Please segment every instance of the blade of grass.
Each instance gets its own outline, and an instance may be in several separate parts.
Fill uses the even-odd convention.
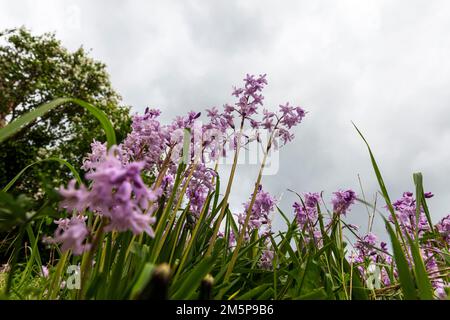
[[[433,288],[426,269],[423,260],[421,256],[420,251],[418,244],[414,241],[408,236],[408,239],[414,263],[415,277],[418,289],[418,294],[420,299],[427,300],[432,300],[434,296],[433,295]]]
[[[189,275],[180,283],[174,282],[173,287],[177,288],[172,298],[176,300],[179,299],[188,299],[195,291],[199,286],[202,280],[212,269],[217,256],[217,251],[213,252],[213,254],[209,257],[205,258],[189,272]]]
[[[417,221],[418,221],[420,214],[420,208],[422,207],[432,232],[434,231],[433,223],[432,222],[428,207],[426,203],[423,186],[423,178],[421,173],[417,173],[413,173],[413,179],[416,186],[416,217]]]
[[[396,263],[398,271],[400,282],[401,287],[405,298],[409,300],[413,300],[417,299],[414,280],[412,275],[411,275],[407,260],[400,243],[394,231],[387,220],[383,218],[385,222],[386,227],[390,236],[393,248],[394,256]]]
[[[76,98],[59,98],[44,104],[19,117],[15,120],[3,128],[0,129],[0,143],[21,130],[25,126],[31,123],[48,112],[57,107],[67,103],[74,103],[86,109],[99,120],[105,132],[107,140],[108,146],[109,147],[116,144],[116,137],[114,129],[110,121],[104,112],[91,104]]]
[[[12,179],[10,181],[3,189],[4,192],[8,191],[17,181],[27,170],[35,165],[39,164],[43,162],[54,161],[59,163],[66,167],[70,170],[74,177],[80,185],[82,181],[76,169],[68,162],[62,159],[54,157],[50,157],[50,158],[39,160],[28,165],[24,168]]]

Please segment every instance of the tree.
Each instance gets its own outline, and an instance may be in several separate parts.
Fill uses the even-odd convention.
[[[119,142],[126,135],[130,128],[129,107],[121,106],[121,98],[112,87],[106,68],[106,65],[89,57],[87,52],[81,47],[73,52],[67,51],[51,32],[37,36],[23,28],[0,31],[0,128],[23,114],[44,103],[59,97],[75,97],[94,104],[107,114],[114,125]],[[79,169],[84,156],[90,149],[90,144],[93,139],[102,140],[104,135],[98,121],[82,108],[73,104],[67,104],[49,113],[0,145],[0,186],[3,186],[27,165],[39,159],[55,156],[65,159]],[[39,187],[34,181],[40,180],[34,175],[40,175],[42,180],[49,180],[52,185],[59,184],[68,177],[69,173],[50,161],[39,166],[38,170],[31,170],[15,188],[16,192],[38,195]]]

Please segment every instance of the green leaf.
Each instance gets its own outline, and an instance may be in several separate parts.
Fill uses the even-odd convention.
[[[189,299],[190,297],[195,291],[199,286],[203,278],[210,272],[213,267],[214,263],[216,259],[217,253],[209,257],[204,259],[191,270],[188,273],[186,277],[182,280],[181,284],[174,283],[174,287],[178,288],[171,298],[177,300],[182,299]]]
[[[375,173],[383,196],[385,200],[387,206],[390,212],[398,234],[402,243],[406,246],[396,214],[386,188],[385,184],[378,166],[374,156],[368,143],[360,131],[353,122],[352,124],[355,128],[365,143],[369,152],[373,168]]]
[[[430,280],[419,250],[418,244],[408,237],[409,243],[411,249],[412,257],[414,261],[414,268],[415,272],[419,298],[425,300],[431,300],[434,298],[432,285]]]
[[[250,290],[244,294],[238,297],[236,300],[249,300],[254,298],[264,293],[264,292],[272,285],[267,283],[256,287]]]
[[[199,229],[202,224],[209,209],[212,194],[210,193],[207,198],[204,204],[203,205],[200,215],[189,240],[180,262],[177,268],[177,272],[174,278],[175,279],[176,279],[178,274],[182,271],[185,263],[191,251],[193,245],[197,239],[197,234]],[[178,224],[177,225],[181,226],[183,222],[178,222]],[[176,239],[178,239],[178,234],[176,234]],[[172,249],[175,250],[175,247]]]
[[[32,204],[32,200],[24,195],[20,195],[16,198],[6,192],[0,191],[0,231],[5,231],[10,230],[16,226],[25,224],[29,221],[34,217],[36,213],[30,212]]]
[[[286,216],[277,205],[276,207],[278,211],[281,215],[285,221],[288,227],[290,227],[291,224],[289,220]]]
[[[27,224],[25,227],[30,241],[31,247],[32,245],[31,255],[27,263],[25,270],[23,271],[21,280],[18,286],[19,287],[22,285],[30,274],[33,263],[35,261],[39,271],[42,272],[42,263],[40,255],[38,248],[38,241],[39,239],[35,236],[32,228],[30,224]],[[43,222],[43,220],[41,220],[40,224],[37,231],[39,235]]]
[[[43,162],[52,161],[58,162],[63,165],[67,167],[72,173],[74,177],[80,185],[82,181],[77,171],[71,164],[64,160],[59,158],[53,157],[45,159],[36,161],[27,166],[18,173],[3,189],[4,192],[8,191],[17,181],[28,169],[35,165],[39,164]]]
[[[367,147],[371,159],[372,165],[376,175],[383,196],[385,200],[389,210],[393,216],[394,214],[395,216],[393,207],[390,199],[383,179],[381,175],[381,173],[375,159],[371,149],[368,143],[363,135],[354,123],[352,123],[355,128],[363,140]]]
[[[352,284],[352,298],[355,300],[368,300],[369,298],[366,287],[365,289],[362,281],[359,271],[356,266],[352,265],[352,267],[345,258],[344,263],[344,270],[348,273],[352,268],[352,280],[351,278]]]
[[[272,287],[269,288],[263,293],[259,296],[256,298],[259,300],[268,300],[273,297],[275,292],[274,291]]]
[[[306,294],[300,296],[295,299],[298,300],[323,300],[327,298],[327,295],[325,290],[323,289],[325,288],[318,288],[311,291]]]
[[[214,198],[213,202],[212,211],[215,211],[217,207],[218,202],[220,193],[220,178],[217,172],[216,171],[215,183],[215,187]]]
[[[0,129],[0,143],[21,130],[25,126],[29,124],[38,118],[55,108],[66,103],[74,103],[86,109],[99,120],[105,132],[107,140],[108,146],[109,147],[116,144],[116,138],[114,129],[110,121],[103,111],[92,105],[84,101],[74,98],[59,98],[44,104],[19,117],[5,127]]]
[[[152,271],[154,270],[154,264],[150,263],[146,263],[143,268],[140,274],[138,279],[133,286],[131,292],[131,297],[134,298],[144,289],[152,275]]]
[[[418,173],[414,173],[413,175],[413,179],[416,186],[416,217],[417,221],[420,214],[420,210],[421,206],[423,208],[429,225],[432,231],[434,230],[433,224],[431,218],[427,204],[425,198],[423,186],[423,178],[421,173],[420,172]]]
[[[390,236],[393,248],[395,261],[397,266],[400,281],[400,285],[405,298],[408,300],[414,300],[418,298],[416,293],[414,279],[411,274],[407,260],[399,241],[394,231],[387,220],[383,218],[385,222],[388,232]]]

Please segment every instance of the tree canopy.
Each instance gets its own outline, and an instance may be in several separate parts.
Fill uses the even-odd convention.
[[[52,33],[34,35],[24,28],[0,31],[0,127],[4,126],[21,115],[44,103],[59,97],[72,97],[81,99],[93,104],[105,112],[113,123],[119,142],[130,129],[129,107],[121,105],[121,96],[113,89],[104,63],[94,60],[83,47],[72,52],[66,49]],[[0,144],[0,185],[3,186],[27,165],[34,161],[52,156],[60,157],[77,167],[81,165],[82,158],[90,149],[90,142],[104,136],[97,120],[76,104],[67,104],[47,114],[8,140]],[[27,176],[36,174],[43,175],[45,179],[57,183],[69,173],[48,162]],[[25,178],[16,188],[19,192],[35,191],[38,186],[32,184],[35,180]]]

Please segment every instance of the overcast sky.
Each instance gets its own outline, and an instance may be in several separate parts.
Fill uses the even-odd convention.
[[[351,124],[353,120],[363,132],[371,145],[384,176],[391,198],[396,199],[406,190],[414,190],[412,172],[423,172],[426,191],[434,191],[435,197],[428,202],[435,221],[450,212],[450,124],[450,1],[398,1],[343,1],[166,1],[23,1],[0,0],[0,29],[25,25],[36,33],[54,31],[65,46],[73,50],[81,45],[91,50],[91,55],[107,64],[113,85],[122,96],[125,104],[132,105],[134,111],[141,112],[148,106],[161,108],[166,120],[192,109],[199,110],[233,101],[230,94],[233,85],[239,84],[246,73],[267,73],[269,84],[264,94],[266,107],[275,107],[288,101],[309,111],[304,121],[295,131],[296,139],[281,151],[279,173],[274,176],[264,176],[264,189],[281,198],[280,206],[292,215],[291,206],[296,197],[285,189],[293,189],[299,192],[324,190],[328,202],[332,192],[340,188],[353,188],[360,194],[358,179],[359,173],[367,197],[371,199],[378,189],[366,148]],[[257,168],[240,166],[231,203],[235,209],[250,196]],[[366,228],[367,214],[363,206],[355,206],[346,220]],[[379,216],[374,230],[382,234],[383,228]]]

